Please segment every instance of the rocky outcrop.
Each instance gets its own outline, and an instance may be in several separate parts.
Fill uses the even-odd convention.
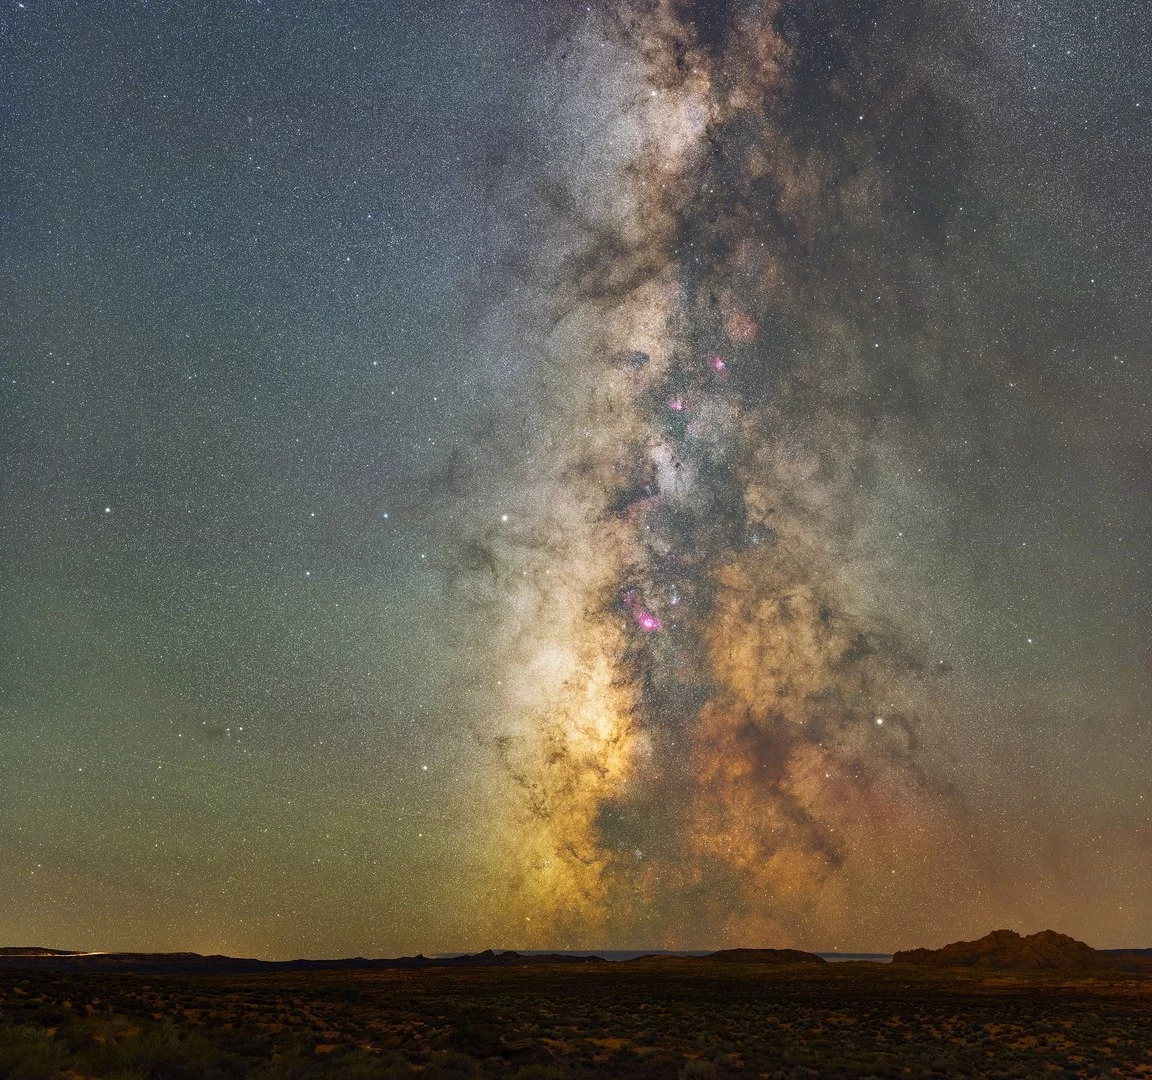
[[[825,959],[812,953],[789,949],[764,949],[738,948],[714,952],[706,958],[710,960],[733,963],[782,965],[783,964],[827,964]]]
[[[1152,970],[1152,963],[1137,952],[1107,952],[1099,951],[1067,935],[1048,930],[1024,937],[1012,930],[997,930],[977,940],[956,942],[935,950],[922,948],[894,953],[893,963],[937,967],[961,967],[1004,970],[1118,970],[1127,971]]]

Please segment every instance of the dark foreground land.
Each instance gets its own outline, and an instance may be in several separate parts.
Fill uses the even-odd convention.
[[[0,1077],[192,1080],[247,1077],[261,1080],[332,1077],[360,1080],[388,1077],[710,1077],[1152,1077],[1152,976],[1136,974],[943,971],[864,964],[763,966],[665,958],[618,964],[489,968],[206,975],[78,974],[0,969]]]

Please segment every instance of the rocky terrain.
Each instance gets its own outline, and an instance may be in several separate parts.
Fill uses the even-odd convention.
[[[421,968],[180,974],[0,968],[0,1077],[15,1080],[453,1080],[463,1077],[522,1080],[592,1080],[607,1076],[677,1080],[713,1077],[781,1080],[995,1078],[1131,1078],[1152,1076],[1152,976],[1091,971],[1009,971],[853,962],[839,963],[722,962],[713,958],[651,957],[634,962],[464,964]]]

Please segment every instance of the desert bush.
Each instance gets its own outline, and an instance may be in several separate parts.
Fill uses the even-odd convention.
[[[32,1025],[5,1025],[0,1026],[0,1077],[4,1080],[53,1080],[60,1076],[67,1061],[67,1051],[43,1029]]]
[[[682,1080],[702,1080],[718,1076],[717,1068],[712,1062],[696,1059],[689,1059],[679,1070],[678,1077]]]
[[[248,1075],[248,1080],[311,1080],[319,1075],[318,1071],[321,1067],[312,1054],[289,1053],[275,1056],[251,1069]]]
[[[447,1051],[435,1054],[422,1074],[426,1078],[449,1078],[465,1076],[474,1076],[480,1074],[481,1070],[479,1063],[469,1055],[455,1051]]]
[[[342,1055],[334,1061],[324,1066],[321,1074],[325,1080],[398,1080],[414,1075],[411,1066],[398,1057],[389,1056],[386,1060],[359,1051]]]
[[[249,1065],[243,1058],[220,1047],[198,1032],[183,1031],[168,1020],[135,1034],[99,1046],[78,1056],[77,1065],[88,1074],[103,1077],[132,1073],[159,1080],[229,1080],[245,1076]]]
[[[570,1074],[560,1066],[553,1064],[534,1063],[522,1067],[513,1074],[511,1080],[564,1080]]]
[[[500,1049],[502,1031],[491,1023],[482,1021],[466,1021],[457,1025],[449,1032],[448,1043],[452,1048],[474,1056],[486,1057],[498,1054]]]
[[[261,1032],[242,1027],[236,1027],[229,1029],[221,1029],[212,1033],[213,1041],[225,1052],[249,1059],[260,1059],[269,1057],[271,1052],[268,1038]]]

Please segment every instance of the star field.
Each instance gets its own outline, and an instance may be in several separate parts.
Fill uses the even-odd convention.
[[[0,451],[0,943],[100,949],[179,949],[265,956],[385,954],[491,947],[785,947],[882,951],[980,935],[995,926],[1061,930],[1101,947],[1152,945],[1149,535],[1152,26],[1144,5],[724,2],[367,4],[93,5],[27,0],[0,10]]]

